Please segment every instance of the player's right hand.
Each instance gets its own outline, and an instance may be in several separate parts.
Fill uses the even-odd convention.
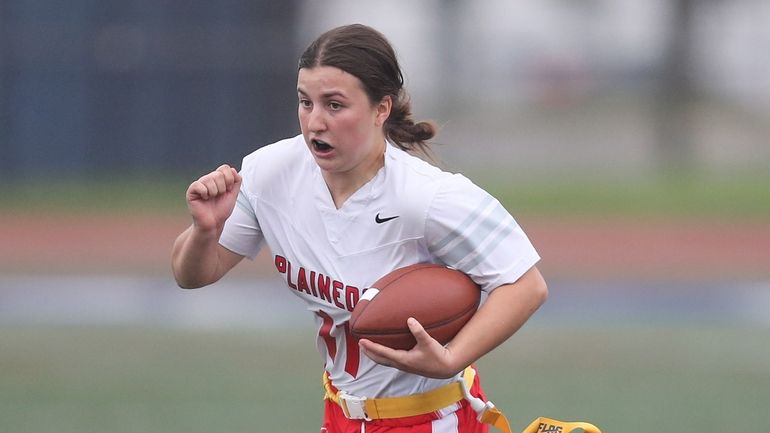
[[[214,171],[203,176],[189,186],[186,193],[186,199],[190,213],[193,219],[193,224],[195,228],[202,231],[219,230],[233,211],[240,188],[242,177],[235,169],[224,163]]]

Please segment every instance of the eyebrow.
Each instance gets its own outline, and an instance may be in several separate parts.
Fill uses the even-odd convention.
[[[329,99],[333,98],[338,97],[345,99],[347,99],[346,95],[340,91],[334,90],[321,94],[322,98]],[[303,95],[304,96],[308,96],[307,93],[300,88],[298,86],[297,91],[298,93]]]

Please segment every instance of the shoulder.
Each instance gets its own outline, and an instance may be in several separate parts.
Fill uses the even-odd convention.
[[[257,166],[263,166],[259,168],[264,169],[264,167],[289,164],[304,159],[307,153],[303,137],[300,135],[293,137],[284,139],[261,147],[249,154],[243,158],[242,170],[245,171],[252,169]]]
[[[397,148],[389,148],[386,156],[393,167],[396,186],[396,192],[402,200],[407,202],[411,205],[418,203],[431,204],[438,197],[445,197],[450,200],[454,195],[458,198],[469,195],[484,194],[485,192],[462,174],[446,171],[428,162]]]
[[[393,158],[399,160],[400,164],[394,164],[399,172],[395,194],[403,212],[413,218],[413,222],[421,221],[426,234],[437,226],[441,227],[440,231],[446,230],[453,232],[462,229],[467,225],[474,225],[479,218],[492,212],[503,215],[508,214],[497,199],[462,174],[443,170],[429,163],[400,150],[393,152],[389,151]]]
[[[414,196],[418,196],[423,199],[434,194],[440,184],[452,176],[452,173],[447,172],[428,162],[391,145],[386,152],[386,166],[397,193],[401,194],[405,197]]]
[[[312,173],[313,160],[305,145],[305,140],[299,134],[298,136],[278,141],[259,148],[245,157],[241,166],[241,175],[243,179],[242,189],[252,194],[260,196],[271,190],[281,193],[275,189],[284,189],[303,182],[304,177]]]
[[[390,163],[402,168],[407,174],[428,179],[433,179],[449,174],[436,166],[418,157],[391,144],[388,144],[386,158]]]
[[[428,162],[395,147],[390,147],[386,154],[386,165],[389,187],[388,200],[409,223],[408,225],[421,232],[425,229],[426,222],[432,218],[431,214],[436,212],[436,207],[443,209],[453,203],[452,197],[458,189],[462,189],[461,185],[468,181],[464,176],[446,171]]]
[[[248,180],[255,181],[279,179],[285,177],[292,177],[306,170],[306,166],[313,162],[301,135],[286,139],[261,147],[243,158],[243,163],[241,167],[241,174]]]

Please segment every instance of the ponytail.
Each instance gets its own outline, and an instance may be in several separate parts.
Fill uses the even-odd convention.
[[[397,99],[394,100],[390,115],[386,121],[384,127],[386,137],[398,147],[403,150],[411,152],[419,152],[429,156],[430,147],[427,141],[434,137],[436,133],[436,128],[433,123],[426,121],[415,122],[412,117],[410,100],[403,88],[399,93]]]

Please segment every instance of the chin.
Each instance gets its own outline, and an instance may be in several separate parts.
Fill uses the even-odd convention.
[[[328,159],[320,158],[314,154],[314,159],[316,163],[322,171],[329,172],[335,172],[340,171],[339,164],[335,162]]]

